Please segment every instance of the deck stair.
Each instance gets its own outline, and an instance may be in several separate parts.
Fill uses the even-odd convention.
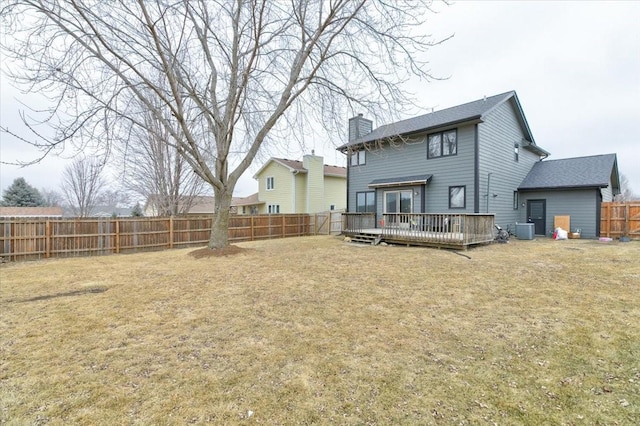
[[[352,242],[358,243],[375,245],[378,243],[381,236],[378,234],[363,232],[357,232],[350,236]]]

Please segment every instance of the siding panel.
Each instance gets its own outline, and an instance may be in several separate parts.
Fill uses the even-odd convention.
[[[259,214],[264,214],[268,213],[268,205],[276,204],[280,206],[280,213],[294,213],[293,198],[293,191],[294,179],[293,175],[289,169],[274,161],[272,161],[267,167],[263,169],[258,177],[259,187],[259,199],[265,203],[260,206]],[[274,190],[266,190],[266,178],[271,176],[274,177]]]
[[[426,134],[415,136],[411,141],[395,146],[386,145],[366,152],[365,165],[349,166],[349,209],[354,212],[356,208],[356,192],[372,190],[367,185],[372,181],[377,179],[429,174],[433,175],[431,182],[426,185],[426,213],[433,213],[449,212],[448,199],[449,186],[466,185],[466,209],[455,209],[450,212],[473,213],[473,193],[474,125],[458,127],[457,138],[457,155],[432,159],[427,159],[427,153]],[[422,201],[420,198],[421,192],[419,187],[395,188],[394,189],[414,188],[414,212],[421,212]],[[377,189],[376,196],[378,214],[382,213],[383,193],[385,189]]]
[[[580,228],[582,238],[595,238],[597,222],[596,215],[598,209],[597,194],[597,189],[584,189],[582,190],[542,191],[531,191],[521,192],[521,201],[526,204],[527,200],[536,199],[546,199],[546,230],[545,235],[549,235],[553,231],[554,217],[564,215],[570,216],[570,232]],[[518,221],[523,223],[527,221],[525,208],[521,209]]]
[[[523,214],[522,200],[519,200],[518,209],[514,209],[513,200],[513,194],[529,172],[535,162],[539,161],[539,156],[523,148],[522,144],[525,134],[517,116],[512,100],[500,105],[486,116],[484,123],[479,124],[479,157],[480,213],[494,213],[496,217],[496,223],[504,227],[515,228],[515,223]],[[518,161],[514,160],[514,143],[519,143]]]

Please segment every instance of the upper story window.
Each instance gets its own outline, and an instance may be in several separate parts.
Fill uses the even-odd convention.
[[[363,150],[352,152],[350,158],[350,165],[353,166],[360,165],[364,165],[365,163],[365,152],[366,152],[363,148]]]
[[[516,143],[514,145],[514,159],[517,163],[519,160],[519,145],[520,144]]]
[[[267,177],[266,180],[266,189],[268,190],[272,190],[275,188],[274,181],[274,177]]]
[[[446,156],[457,155],[457,132],[455,129],[447,131],[428,135],[428,158],[436,158]]]

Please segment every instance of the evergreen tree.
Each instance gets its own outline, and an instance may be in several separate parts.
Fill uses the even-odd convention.
[[[2,206],[9,207],[41,207],[46,205],[45,201],[37,189],[26,182],[24,178],[20,177],[15,179],[12,184],[3,192]]]
[[[142,208],[141,207],[139,202],[137,202],[135,206],[133,208],[131,214],[134,217],[139,217],[143,216]]]

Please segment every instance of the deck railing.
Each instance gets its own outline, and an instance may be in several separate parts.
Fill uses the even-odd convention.
[[[343,231],[347,230],[351,232],[361,232],[368,229],[376,228],[375,217],[375,213],[342,213],[343,223]]]
[[[494,214],[445,214],[417,213],[387,213],[382,215],[382,219],[376,224],[374,214],[350,213],[344,213],[345,234],[354,233],[376,228],[376,232],[381,232],[382,237],[385,241],[392,242],[424,244],[429,243],[441,245],[464,246],[489,242],[494,239]]]

